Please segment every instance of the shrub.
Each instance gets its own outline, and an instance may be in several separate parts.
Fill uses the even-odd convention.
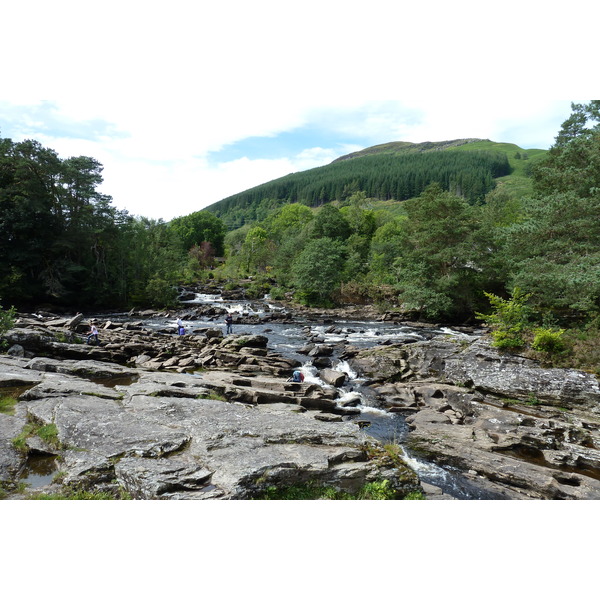
[[[559,330],[539,327],[533,330],[534,337],[531,345],[534,350],[543,352],[554,353],[558,353],[563,351],[567,348],[565,342],[562,336],[565,332],[564,328]]]
[[[526,304],[531,295],[523,293],[519,288],[515,288],[512,293],[512,297],[506,300],[493,294],[484,292],[494,310],[491,314],[476,313],[476,316],[492,328],[493,345],[501,349],[510,350],[517,349],[525,346],[525,339],[530,311]]]
[[[395,499],[397,495],[396,491],[391,486],[389,481],[386,479],[382,481],[376,481],[365,484],[358,494],[357,498],[363,500],[388,500]]]
[[[14,324],[15,318],[16,308],[12,307],[6,310],[3,309],[2,305],[0,305],[0,337],[7,331],[12,328]]]
[[[169,308],[177,305],[177,291],[172,282],[168,281],[163,278],[156,276],[149,281],[145,289],[145,295],[146,301],[150,303],[153,307]]]
[[[286,300],[286,293],[284,289],[280,287],[272,287],[270,290],[269,295],[270,293],[270,298],[275,301],[281,301]]]

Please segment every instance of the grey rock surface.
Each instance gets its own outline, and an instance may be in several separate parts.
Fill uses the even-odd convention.
[[[34,385],[23,394],[19,403],[20,416],[1,415],[0,428],[4,442],[0,450],[0,471],[5,486],[12,482],[26,458],[7,442],[20,433],[26,422],[56,426],[56,439],[49,443],[38,439],[34,433],[28,439],[28,450],[56,455],[62,485],[105,491],[124,491],[135,499],[245,499],[259,496],[270,486],[282,487],[306,483],[335,487],[353,494],[368,482],[386,479],[402,494],[420,489],[417,476],[405,466],[394,465],[366,449],[379,446],[354,424],[315,418],[320,412],[306,409],[304,404],[328,401],[314,386],[288,383],[269,376],[248,377],[230,372],[209,371],[207,377],[192,374],[138,370],[103,363],[34,359],[26,363],[11,364],[12,358],[2,358],[3,369],[10,367],[11,376]],[[113,376],[136,375],[125,385],[107,386],[93,379],[99,373]]]
[[[512,498],[561,499],[600,499],[600,390],[596,376],[571,369],[549,369],[523,357],[504,354],[491,347],[486,338],[460,342],[439,338],[431,341],[381,347],[357,353],[350,361],[353,368],[371,379],[371,386],[388,410],[404,414],[410,429],[406,443],[415,453],[441,465],[456,468],[483,487]]]

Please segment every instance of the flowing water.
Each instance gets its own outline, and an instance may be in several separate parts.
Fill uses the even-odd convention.
[[[347,344],[359,348],[367,348],[387,343],[412,342],[430,339],[438,335],[450,335],[458,338],[473,339],[467,335],[449,328],[415,327],[382,321],[334,320],[329,317],[325,323],[299,317],[289,318],[287,310],[266,298],[262,301],[242,301],[225,299],[220,295],[196,294],[194,299],[180,302],[189,312],[189,319],[182,319],[187,334],[201,333],[208,327],[219,327],[225,332],[225,311],[234,315],[233,334],[258,334],[267,336],[269,349],[285,357],[301,361],[305,382],[331,387],[318,377],[319,370],[301,349],[313,338],[333,347],[332,368],[348,375],[337,402],[341,405],[352,405],[360,410],[360,414],[343,418],[356,421],[368,435],[384,443],[394,443],[402,448],[407,463],[419,476],[422,481],[438,487],[447,495],[457,499],[498,499],[498,496],[479,488],[450,468],[443,468],[416,456],[404,445],[409,430],[402,415],[385,411],[370,390],[345,361],[339,358]],[[177,331],[176,318],[153,317],[141,320],[143,326],[155,330],[173,333]],[[115,322],[132,320],[130,316],[125,313],[101,316]],[[260,322],[260,317],[286,315],[285,323]],[[205,308],[215,308],[215,314],[203,314]]]
[[[340,358],[347,344],[361,349],[391,342],[413,342],[427,339],[442,334],[469,338],[465,334],[446,328],[418,328],[381,321],[333,320],[329,318],[326,323],[296,318],[285,319],[285,323],[253,323],[252,318],[287,312],[266,298],[263,302],[245,302],[226,300],[217,295],[197,294],[195,298],[181,303],[193,313],[195,308],[215,307],[222,314],[196,317],[182,320],[187,334],[199,333],[209,327],[221,327],[225,333],[224,310],[234,314],[233,334],[259,334],[267,336],[269,349],[285,357],[300,361],[305,381],[325,387],[332,387],[319,378],[319,370],[301,349],[312,339],[333,347],[332,368],[346,374],[346,381],[337,400],[341,406],[350,405],[359,409],[360,414],[343,418],[356,421],[366,434],[384,443],[395,443],[403,449],[405,461],[419,476],[422,481],[437,486],[446,494],[457,499],[493,499],[498,497],[476,487],[452,470],[422,460],[412,454],[404,445],[409,430],[402,415],[388,412],[379,405],[374,395],[348,363]],[[27,462],[19,478],[31,488],[47,485],[57,473],[54,457],[32,456]],[[176,333],[176,318],[152,317],[141,321],[143,326],[158,331]],[[126,313],[96,316],[116,322],[132,321]],[[134,379],[114,378],[97,382],[109,386],[131,383]]]
[[[448,328],[424,327],[414,327],[381,321],[333,320],[329,318],[326,323],[294,318],[285,323],[268,322],[259,324],[244,322],[252,318],[285,311],[267,298],[262,302],[231,301],[216,295],[197,294],[195,298],[181,303],[189,309],[210,306],[234,313],[233,334],[261,334],[267,336],[269,349],[285,357],[302,361],[301,369],[307,382],[330,388],[319,376],[319,369],[313,365],[312,360],[299,350],[313,338],[333,347],[332,368],[345,373],[348,377],[337,401],[341,405],[353,405],[360,409],[360,414],[344,418],[357,421],[367,434],[384,443],[395,443],[403,449],[406,462],[419,476],[422,481],[437,486],[446,494],[457,499],[492,499],[496,496],[478,488],[455,471],[422,460],[410,452],[404,445],[409,429],[402,415],[388,412],[380,406],[374,396],[346,361],[338,359],[347,344],[361,349],[392,342],[414,342],[431,338],[442,334],[471,339],[465,334]],[[183,321],[187,332],[193,334],[195,330],[204,330],[207,326],[224,328],[224,314]],[[155,319],[144,324],[156,328],[172,327],[175,332],[175,320]]]

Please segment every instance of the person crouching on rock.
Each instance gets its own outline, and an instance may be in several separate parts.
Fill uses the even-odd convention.
[[[98,345],[99,343],[98,331],[96,326],[92,321],[91,325],[90,332],[87,337],[86,342],[89,346],[91,339],[93,345]]]
[[[289,381],[298,383],[302,383],[304,380],[304,376],[302,372],[296,369],[293,373],[292,377],[291,377],[286,381],[290,382]]]

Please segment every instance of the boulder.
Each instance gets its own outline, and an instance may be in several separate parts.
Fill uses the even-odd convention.
[[[341,387],[345,382],[347,377],[345,373],[338,371],[330,369],[324,369],[319,372],[319,377],[326,383],[335,387]]]
[[[69,329],[72,330],[76,330],[77,328],[83,320],[83,315],[80,313],[79,313],[72,318],[67,320],[66,321],[64,326]]]
[[[25,357],[25,350],[23,346],[19,344],[13,344],[7,351],[8,356]]]

